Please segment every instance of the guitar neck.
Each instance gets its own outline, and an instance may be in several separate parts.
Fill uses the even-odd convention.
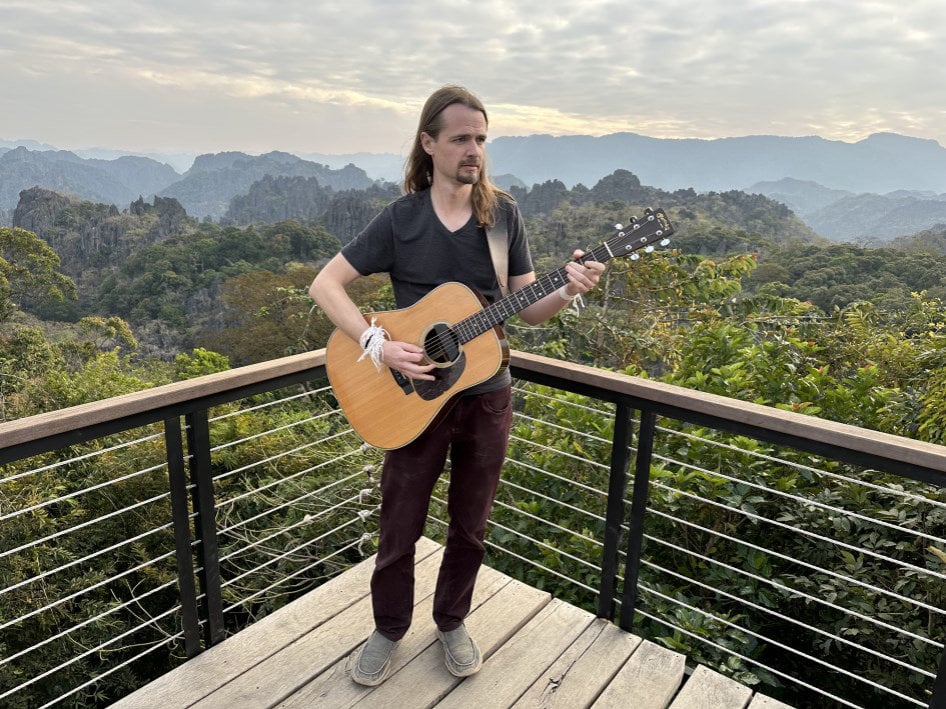
[[[498,325],[510,317],[552,293],[569,282],[564,266],[538,279],[529,285],[503,298],[455,324],[451,329],[453,336],[459,344],[468,342]],[[648,210],[645,220],[639,221],[635,218],[631,228],[620,231],[616,236],[575,260],[578,264],[593,261],[604,263],[618,256],[626,256],[641,248],[652,250],[651,240],[656,236],[664,246],[669,241],[664,238],[673,233],[674,229],[663,210]]]
[[[529,285],[501,299],[457,323],[451,328],[460,343],[465,343],[486,332],[497,325],[557,290],[568,282],[565,268],[562,267],[538,279]],[[578,262],[592,261],[607,262],[611,257],[603,246],[581,257]]]

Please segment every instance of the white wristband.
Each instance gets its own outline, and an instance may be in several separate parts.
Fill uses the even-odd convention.
[[[557,292],[559,296],[562,300],[567,302],[571,302],[580,296],[580,292],[574,295],[569,295],[567,291],[567,287],[568,286],[564,285],[559,288]]]
[[[366,357],[369,357],[377,370],[380,370],[384,341],[390,337],[386,330],[376,324],[376,319],[372,318],[370,325],[359,337],[359,344],[364,351],[357,361],[360,361]]]

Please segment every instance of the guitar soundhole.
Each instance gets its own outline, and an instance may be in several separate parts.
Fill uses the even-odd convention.
[[[424,340],[424,347],[428,358],[434,363],[440,366],[449,365],[455,362],[461,356],[460,344],[456,335],[446,324],[435,324],[426,334]]]

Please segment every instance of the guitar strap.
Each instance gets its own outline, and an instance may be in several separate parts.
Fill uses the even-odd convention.
[[[508,295],[508,232],[505,218],[501,219],[492,227],[487,227],[486,232],[491,258],[495,269],[502,296]]]

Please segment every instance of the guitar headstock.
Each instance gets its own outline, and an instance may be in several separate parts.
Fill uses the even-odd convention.
[[[644,210],[642,218],[633,217],[627,226],[619,224],[614,226],[618,233],[581,259],[584,260],[590,258],[602,262],[619,257],[630,256],[633,261],[640,257],[637,251],[642,250],[649,253],[658,245],[665,246],[669,244],[669,237],[675,231],[665,212],[659,208],[655,210],[649,208]]]

